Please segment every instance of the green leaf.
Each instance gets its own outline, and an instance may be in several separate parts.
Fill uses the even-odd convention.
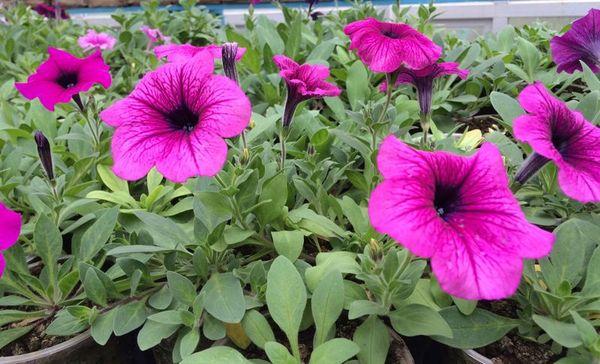
[[[50,282],[56,282],[57,266],[57,261],[62,252],[62,237],[58,227],[54,224],[50,218],[45,215],[40,215],[35,225],[33,237],[36,250],[48,271],[48,277]]]
[[[266,44],[271,50],[274,54],[284,54],[285,45],[278,32],[273,22],[269,18],[264,15],[257,16],[256,26],[256,30],[255,34],[258,36],[260,47],[263,50]]]
[[[267,320],[262,314],[255,310],[251,310],[246,312],[241,324],[245,332],[252,342],[261,349],[265,349],[265,344],[270,341],[275,341],[275,337],[273,332]]]
[[[587,271],[584,285],[582,291],[584,293],[587,295],[600,295],[600,245],[594,251],[590,259],[587,267]]]
[[[284,256],[293,262],[299,257],[303,247],[304,241],[304,234],[299,231],[275,231],[271,233],[274,245],[277,253]]]
[[[586,348],[587,347],[593,347],[600,337],[592,323],[588,321],[582,317],[575,311],[569,311],[572,317],[575,325]]]
[[[503,120],[506,125],[512,126],[514,119],[520,115],[524,114],[524,111],[517,100],[505,94],[499,92],[493,91],[490,95],[490,100],[493,106]]]
[[[308,268],[305,270],[306,283],[309,289],[313,291],[322,278],[330,272],[336,270],[343,274],[349,273],[353,274],[357,274],[361,272],[361,269],[359,265],[356,261],[356,254],[351,252],[339,251],[333,252],[319,253],[316,258],[316,266]]]
[[[474,311],[477,306],[478,301],[476,300],[466,300],[455,297],[452,297],[453,300],[455,304],[461,313],[465,315],[470,315]]]
[[[385,364],[390,345],[390,339],[387,327],[384,323],[375,316],[371,316],[361,324],[355,331],[353,337],[353,341],[359,346],[360,350],[357,355],[358,359],[361,364]]]
[[[97,167],[98,174],[103,182],[111,191],[116,192],[123,192],[129,195],[128,183],[124,180],[121,179],[115,175],[112,171],[110,166],[98,164]]]
[[[194,285],[189,279],[182,275],[176,272],[168,271],[167,274],[167,280],[169,288],[174,298],[180,302],[191,307],[197,294],[196,289]]]
[[[148,302],[150,306],[154,308],[159,310],[163,310],[167,308],[171,303],[173,299],[173,296],[171,291],[167,285],[163,285],[163,287],[158,291],[151,296],[150,297]]]
[[[186,333],[182,336],[180,346],[180,355],[184,358],[192,354],[196,349],[200,340],[200,332],[198,327],[194,327],[192,328],[188,328]]]
[[[337,271],[333,271],[322,279],[315,289],[311,301],[312,312],[316,330],[314,340],[314,346],[316,347],[326,341],[329,332],[339,317],[344,307],[344,284],[341,274]]]
[[[339,200],[345,216],[346,216],[356,232],[360,234],[365,234],[368,230],[370,226],[365,212],[353,199],[348,196],[344,196],[341,200]]]
[[[102,249],[112,234],[116,224],[119,211],[119,207],[114,207],[109,209],[88,228],[81,238],[81,242],[78,259],[84,262],[93,259]]]
[[[184,245],[192,241],[192,240],[184,230],[172,220],[149,212],[141,211],[136,211],[134,214],[144,223],[144,227],[153,237],[155,245],[167,248],[174,248],[178,245]]]
[[[279,256],[273,262],[268,273],[267,279],[266,300],[268,308],[272,318],[284,332],[292,346],[297,345],[298,337],[298,333],[306,305],[307,301],[307,296],[306,289],[300,275],[294,265],[285,257]]]
[[[13,328],[0,331],[0,349],[23,336],[31,331],[34,327],[34,325],[30,326]]]
[[[479,348],[485,346],[502,338],[507,333],[514,328],[518,326],[518,321],[497,315],[485,310],[477,308],[471,315],[465,316],[455,306],[451,306],[438,311],[445,320],[452,330],[452,337],[434,336],[432,338],[442,343],[456,348],[465,349]]]
[[[423,335],[430,336],[434,335],[452,338],[452,330],[448,324],[440,314],[435,310],[427,306],[411,304],[411,305],[402,306],[389,314],[390,320],[395,331],[405,336],[412,336]]]
[[[146,309],[144,301],[135,301],[116,308],[117,311],[114,317],[113,328],[116,336],[121,336],[133,331],[142,325],[143,325],[146,320]]]
[[[222,223],[231,219],[232,215],[231,206],[226,195],[216,192],[199,192],[195,194],[194,204],[193,207],[196,218],[199,219],[208,231],[213,231]]]
[[[190,314],[189,311],[175,310],[166,310],[151,315],[146,319],[168,325],[179,325],[184,324],[185,320],[185,314]]]
[[[91,326],[91,335],[94,340],[100,345],[104,346],[108,341],[113,333],[113,329],[114,317],[117,311],[115,308],[111,310],[98,316],[94,321]]]
[[[594,73],[586,63],[582,61],[580,61],[581,64],[583,68],[583,78],[588,87],[591,91],[600,91],[600,79]]]
[[[300,362],[291,355],[285,346],[276,342],[271,341],[266,343],[264,349],[268,357],[273,364],[297,364]]]
[[[351,303],[349,308],[348,317],[351,320],[367,315],[383,315],[386,313],[386,309],[380,303],[367,300],[356,300]]]
[[[180,325],[174,325],[166,324],[148,320],[139,332],[137,336],[137,344],[140,350],[144,351],[151,348],[156,346],[161,343],[161,341],[173,335],[178,329]]]
[[[367,71],[362,62],[358,60],[349,68],[346,83],[346,89],[352,110],[358,110],[362,104],[366,102],[370,94],[369,79]]]
[[[357,344],[347,339],[337,338],[328,341],[320,345],[313,350],[309,363],[310,364],[341,364],[353,357],[361,350]]]
[[[239,352],[232,348],[225,346],[216,346],[191,355],[186,358],[184,358],[181,364],[252,364],[247,360]]]
[[[77,317],[72,315],[68,310],[64,309],[58,313],[55,317],[54,321],[47,327],[45,331],[46,335],[57,336],[71,336],[79,333],[85,330],[88,326],[88,317]]]
[[[288,193],[287,178],[284,174],[280,173],[264,183],[259,199],[259,203],[264,203],[256,209],[256,214],[263,225],[270,223],[282,215]]]
[[[98,277],[94,269],[88,269],[84,279],[83,286],[88,299],[97,304],[103,307],[107,305],[107,293],[105,288],[102,282]]]
[[[592,256],[592,251],[600,242],[600,228],[594,224],[580,219],[570,219],[557,227],[554,232],[556,239],[551,254],[546,258],[540,259],[540,264],[542,273],[547,284],[553,292],[557,292],[562,282],[567,281],[573,287],[577,286],[584,274],[587,261],[586,257]]]
[[[223,235],[226,244],[230,245],[239,243],[244,241],[253,235],[255,231],[248,230],[244,230],[236,226],[229,226],[228,224],[225,228]]]
[[[239,323],[244,316],[246,307],[242,288],[239,280],[231,273],[214,273],[204,286],[201,291],[204,301],[204,307],[206,311],[219,320],[228,323]]]
[[[581,346],[583,342],[576,325],[574,324],[558,321],[552,318],[534,314],[532,317],[533,321],[549,335],[554,341],[563,346],[569,348],[575,348]]]

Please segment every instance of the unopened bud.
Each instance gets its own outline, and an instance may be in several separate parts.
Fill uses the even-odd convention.
[[[380,246],[377,240],[372,238],[369,242],[369,249],[371,254],[371,258],[376,261],[380,260],[382,257],[382,251]]]
[[[230,79],[237,83],[238,83],[238,76],[236,66],[236,62],[238,50],[238,44],[234,42],[223,44],[221,51],[222,51],[222,59],[223,69],[226,76]]]
[[[53,181],[54,179],[52,158],[50,145],[48,140],[45,136],[41,131],[36,131],[34,136],[37,146],[38,154],[42,165],[44,169],[49,180]]]

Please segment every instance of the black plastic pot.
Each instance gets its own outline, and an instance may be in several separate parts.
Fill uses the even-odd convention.
[[[45,349],[30,353],[7,357],[0,357],[0,364],[34,364],[57,363],[69,363],[76,362],[73,358],[79,355],[86,356],[89,348],[97,345],[91,337],[89,330],[64,342]]]
[[[471,349],[467,350],[462,350],[462,354],[464,359],[465,359],[466,363],[473,364],[493,364],[492,360],[488,358],[476,351]]]

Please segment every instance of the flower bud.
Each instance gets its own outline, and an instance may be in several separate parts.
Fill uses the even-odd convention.
[[[52,181],[54,180],[53,165],[50,145],[48,140],[45,136],[41,131],[36,131],[34,136],[37,146],[38,154],[42,165],[44,169],[49,180]]]
[[[237,83],[238,83],[238,76],[236,66],[236,58],[238,51],[238,44],[234,42],[230,43],[224,43],[221,50],[222,52],[222,62],[225,75],[230,79]]]
[[[377,240],[373,239],[370,239],[369,243],[369,247],[371,258],[375,261],[379,261],[383,257],[381,248]]]

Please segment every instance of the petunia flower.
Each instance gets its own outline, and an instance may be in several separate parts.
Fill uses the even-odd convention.
[[[600,9],[590,9],[587,15],[573,22],[571,29],[561,36],[556,36],[551,39],[550,44],[552,54],[554,62],[558,65],[557,69],[558,73],[564,71],[571,74],[577,70],[582,70],[581,61],[587,64],[594,73],[600,72]]]
[[[105,123],[116,128],[112,141],[113,169],[116,175],[127,180],[136,180],[145,176],[154,165],[160,173],[172,182],[183,182],[193,176],[213,176],[219,172],[227,159],[227,145],[224,139],[239,135],[249,123],[251,112],[250,102],[244,93],[235,83],[224,76],[213,74],[213,60],[208,54],[195,56],[192,61],[184,63],[168,63],[148,73],[142,78],[129,96],[115,103],[99,115]]]
[[[150,43],[150,44],[160,42],[158,41],[162,41],[165,43],[170,43],[170,37],[163,35],[159,28],[151,28],[145,25],[140,27],[140,30],[145,34],[148,39]]]
[[[432,270],[444,290],[454,296],[466,299],[500,299],[512,295],[519,285],[524,259],[540,258],[550,252],[554,239],[553,235],[529,223],[508,186],[508,178],[498,149],[492,143],[485,143],[474,156],[464,157],[441,151],[429,152],[415,150],[393,136],[388,136],[382,143],[377,159],[378,167],[384,178],[371,194],[368,210],[371,223],[378,232],[389,235],[415,255],[431,259]]]
[[[92,49],[109,50],[113,49],[116,43],[116,39],[112,36],[106,33],[97,33],[94,29],[89,29],[85,35],[78,38],[78,43],[81,48],[86,51]]]
[[[421,69],[437,61],[443,49],[428,38],[407,24],[399,23],[383,22],[373,18],[368,18],[348,24],[344,29],[344,33],[349,36],[351,41],[350,48],[355,50],[362,61],[374,72],[390,73],[404,66],[414,69]]]
[[[41,3],[32,8],[36,13],[50,19],[54,19],[58,16],[61,19],[68,19],[70,18],[64,8],[56,7],[45,3]]]
[[[600,202],[600,129],[586,120],[582,114],[568,108],[566,104],[552,95],[539,81],[534,84],[526,87],[519,95],[519,101],[521,105],[528,113],[515,119],[513,124],[514,134],[517,139],[530,145],[534,151],[522,165],[515,178],[516,183],[523,184],[548,162],[553,161],[558,168],[558,183],[565,194],[571,198],[584,203],[589,202]]]
[[[288,128],[291,123],[296,107],[302,102],[313,98],[332,97],[340,95],[341,91],[337,86],[326,81],[329,76],[329,68],[323,65],[299,64],[284,55],[277,55],[272,58],[274,62],[280,70],[280,76],[285,80],[287,87],[287,96],[283,119],[283,126]]]
[[[79,93],[87,91],[95,84],[99,83],[105,88],[110,87],[112,81],[108,65],[104,63],[101,52],[96,52],[83,59],[78,58],[65,51],[48,47],[49,58],[39,66],[35,73],[28,77],[27,82],[15,84],[16,89],[25,97],[30,100],[37,97],[47,110],[54,111],[56,103],[66,103],[72,99],[79,99]]]
[[[158,46],[153,49],[157,59],[166,58],[168,62],[186,62],[198,54],[207,52],[209,54],[215,59],[220,59],[222,56],[222,46],[218,45],[199,46],[195,46],[188,44],[169,44]],[[246,49],[242,47],[238,47],[235,58],[237,62],[242,58],[246,51]]]
[[[416,89],[421,111],[424,114],[428,114],[431,110],[431,104],[433,89],[433,83],[435,79],[443,76],[454,74],[464,80],[469,74],[468,70],[459,69],[459,63],[449,62],[443,62],[441,63],[434,63],[423,68],[414,70],[406,67],[402,67],[395,72],[397,76],[395,85],[406,84],[412,84]],[[387,89],[387,83],[384,81],[380,88],[384,93]]]
[[[21,228],[21,215],[7,208],[0,202],[0,278],[4,271],[6,263],[1,252],[8,249],[16,243],[20,234]]]

